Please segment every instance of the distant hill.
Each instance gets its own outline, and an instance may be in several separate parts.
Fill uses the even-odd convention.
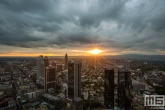
[[[107,56],[105,57],[112,58],[144,58],[147,59],[145,58],[154,59],[165,59],[165,55],[148,55],[134,54],[127,54],[123,55],[117,55],[111,56]]]

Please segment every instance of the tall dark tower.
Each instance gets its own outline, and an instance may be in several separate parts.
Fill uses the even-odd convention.
[[[118,73],[118,104],[119,108],[127,110],[131,109],[128,107],[132,106],[130,104],[130,100],[129,98],[130,94],[130,90],[131,82],[130,75],[131,73],[129,71],[125,70],[119,70]]]
[[[49,59],[46,55],[44,58],[45,67],[48,67],[49,65]]]
[[[68,56],[66,52],[65,59],[65,69],[68,69]]]
[[[114,107],[114,69],[110,68],[105,68],[104,75],[105,73],[105,81],[104,86],[105,90],[104,97],[104,102],[105,106],[108,110],[109,108],[113,109]]]
[[[81,70],[82,62],[81,60],[77,60],[75,61],[69,61],[68,64],[68,97],[72,99],[76,98],[77,97],[81,97]]]

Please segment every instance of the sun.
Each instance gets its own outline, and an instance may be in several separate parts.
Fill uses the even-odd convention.
[[[90,51],[89,52],[96,55],[101,53],[102,51],[96,48]]]

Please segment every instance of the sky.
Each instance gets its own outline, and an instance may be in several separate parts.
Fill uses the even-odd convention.
[[[96,47],[102,50],[102,55],[113,55],[134,54],[157,55],[165,55],[165,0],[1,0],[0,3],[0,56],[37,56],[41,55],[54,56],[64,56],[66,52],[71,56],[85,56],[90,54],[88,51]]]

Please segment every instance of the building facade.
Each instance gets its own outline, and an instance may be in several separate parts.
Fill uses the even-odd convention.
[[[105,90],[104,97],[104,104],[107,109],[112,108],[113,110],[114,106],[114,69],[110,68],[105,68],[104,75],[105,73],[105,81],[104,86]]]
[[[50,67],[46,67],[45,72],[45,89],[47,92],[49,88],[54,88],[55,90],[56,84],[56,71],[55,67],[51,66],[53,67],[48,66]]]
[[[76,98],[77,97],[81,97],[81,70],[82,62],[81,60],[77,60],[75,61],[69,61],[68,64],[68,97],[72,99]]]
[[[36,61],[37,67],[36,80],[40,80],[44,78],[45,72],[45,68],[44,59],[42,55],[40,55],[37,59],[37,63]]]
[[[129,104],[131,104],[129,99],[130,95],[131,82],[130,75],[131,73],[129,71],[125,70],[119,70],[118,73],[118,104],[119,108],[127,110],[129,110],[131,105]]]

